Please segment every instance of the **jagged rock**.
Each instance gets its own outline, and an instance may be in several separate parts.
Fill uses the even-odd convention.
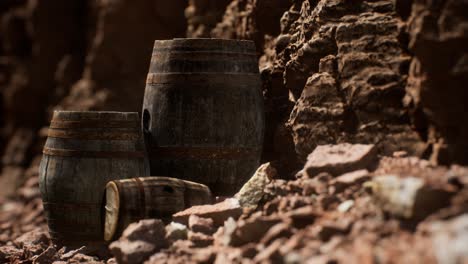
[[[80,253],[76,254],[70,259],[65,263],[81,263],[98,264],[104,264],[104,262],[99,260],[97,257],[90,256],[83,254]]]
[[[260,243],[265,245],[266,246],[278,239],[283,237],[288,238],[293,234],[292,229],[289,224],[281,222],[271,227],[266,233],[260,241]]]
[[[241,222],[237,224],[236,228],[232,234],[229,245],[234,246],[238,246],[253,242],[258,242],[267,231],[273,226],[283,221],[280,218],[272,216],[260,216],[253,218]]]
[[[309,206],[305,206],[294,210],[292,210],[286,213],[286,216],[290,218],[293,226],[299,228],[303,228],[306,226],[313,224],[314,220],[320,215],[318,211],[313,208]]]
[[[453,195],[453,191],[427,184],[423,179],[414,177],[408,177],[402,178],[395,175],[384,175],[375,177],[370,185],[371,186],[373,195],[377,204],[381,206],[383,210],[387,211],[397,216],[408,218],[421,219],[425,217],[436,210],[448,205],[450,201],[450,197]]]
[[[231,217],[229,217],[224,223],[224,225],[218,229],[218,230],[213,236],[215,240],[215,243],[219,245],[226,246],[230,245],[233,237],[234,232],[236,231],[237,225],[236,221]]]
[[[211,37],[234,39],[253,39],[256,43],[257,47],[261,47],[264,39],[264,34],[277,35],[280,30],[280,26],[279,21],[284,12],[289,8],[290,4],[287,0],[276,1],[268,0],[255,1],[251,0],[233,0],[227,7],[225,13],[221,22],[217,24],[215,28],[211,32]]]
[[[429,143],[433,144],[431,160],[443,164],[455,163],[460,164],[468,164],[468,140],[465,136],[468,132],[468,117],[462,113],[466,113],[466,102],[468,98],[468,94],[465,89],[468,78],[468,59],[467,51],[468,41],[466,27],[468,18],[465,14],[468,7],[467,1],[446,0],[441,4],[434,2],[412,1],[411,15],[407,21],[408,39],[406,44],[414,55],[409,68],[409,75],[406,87],[407,95],[404,102],[411,108],[412,121],[417,130]],[[408,11],[403,11],[403,15],[407,15]]]
[[[188,234],[188,230],[186,226],[182,224],[174,222],[171,222],[171,223],[167,225],[165,229],[166,231],[166,239],[169,241],[173,241],[187,239]]]
[[[86,247],[84,246],[77,249],[73,250],[72,250],[64,254],[60,257],[60,261],[61,260],[65,261],[71,258],[75,255],[80,253],[84,253],[86,251]]]
[[[288,123],[292,130],[295,148],[296,152],[303,161],[307,156],[317,145],[335,143],[337,142],[343,130],[345,107],[344,103],[338,92],[337,84],[335,78],[330,74],[325,72],[315,74],[308,78],[300,97],[291,113]]]
[[[344,174],[337,177],[330,182],[330,185],[334,187],[337,192],[340,192],[347,187],[351,185],[358,184],[360,184],[370,179],[370,175],[368,170],[364,169],[365,170],[359,170],[347,173]]]
[[[441,221],[432,223],[429,227],[429,229],[433,234],[433,247],[438,263],[463,263],[468,261],[468,251],[465,249],[468,244],[468,214],[464,214],[447,221]]]
[[[107,260],[106,264],[118,264],[115,258],[111,258]]]
[[[11,263],[15,261],[20,259],[23,253],[22,250],[18,249],[18,248],[13,246],[7,245],[8,246],[4,246],[0,247],[0,260],[3,264],[4,263],[10,262]]]
[[[326,221],[322,222],[314,228],[314,232],[318,237],[320,239],[323,241],[328,241],[333,237],[331,236],[339,235],[343,235],[347,233],[351,230],[352,224],[352,222],[348,219],[339,219],[335,221]]]
[[[150,219],[146,220],[142,220],[136,223],[133,223],[128,226],[123,233],[120,239],[110,244],[109,248],[116,259],[119,263],[133,264],[131,263],[141,263],[157,251],[167,246],[167,241],[164,239],[166,234],[165,227],[161,220]]]
[[[14,240],[14,244],[21,248],[28,248],[28,250],[33,251],[40,251],[48,247],[50,242],[49,235],[44,231],[40,229],[36,229],[34,230],[26,233]]]
[[[202,263],[213,263],[215,260],[216,256],[216,252],[214,248],[212,247],[207,247],[205,248],[201,248],[195,252],[194,251],[193,259],[195,262]]]
[[[158,250],[153,244],[140,240],[137,241],[113,242],[110,246],[110,250],[115,257],[118,263],[130,264],[134,264],[141,263]]]
[[[376,161],[376,149],[374,145],[351,144],[343,143],[344,144],[332,145],[326,145],[318,146],[308,157],[307,162],[304,167],[304,171],[306,172],[307,176],[311,178],[322,172],[326,172],[336,176],[352,171],[368,168],[372,166],[374,161]]]
[[[211,218],[215,226],[219,226],[223,225],[224,221],[231,217],[237,219],[242,213],[242,209],[240,205],[238,200],[234,198],[230,198],[219,203],[211,205],[194,206],[173,215],[173,221],[188,225],[188,220],[191,215],[196,215],[200,217],[207,218]]]
[[[36,257],[30,258],[33,260],[33,264],[49,264],[58,259],[57,252],[56,248],[54,246],[50,246],[43,252],[39,255],[35,256]]]
[[[266,163],[261,165],[250,179],[241,189],[235,196],[239,201],[239,202],[242,207],[251,208],[255,209],[258,205],[259,202],[264,195],[266,186],[271,180],[275,178],[277,174],[276,169],[272,167],[270,163]]]
[[[344,174],[339,176],[332,180],[331,185],[336,184],[349,185],[358,183],[362,183],[370,178],[369,171],[365,169],[361,170],[359,170],[347,173]]]
[[[260,253],[255,256],[254,261],[258,263],[265,262],[277,263],[281,262],[282,258],[281,254],[279,250],[282,245],[284,241],[285,240],[279,239],[277,240],[276,240],[267,247],[264,249],[260,251]]]
[[[214,232],[213,220],[209,218],[203,218],[196,215],[191,215],[189,218],[189,227],[191,231],[196,232],[197,232],[209,235],[213,234]]]
[[[349,211],[354,205],[354,201],[352,200],[347,200],[343,202],[337,207],[337,209],[338,211],[343,213]]]
[[[209,1],[191,0],[188,6],[185,10],[185,16],[187,20],[188,25],[187,32],[187,37],[196,38],[210,37],[210,32],[222,18],[227,5],[230,3],[230,0],[213,0]]]
[[[206,247],[213,244],[214,239],[210,236],[203,233],[190,231],[188,233],[188,240],[190,240],[196,248],[197,247]]]

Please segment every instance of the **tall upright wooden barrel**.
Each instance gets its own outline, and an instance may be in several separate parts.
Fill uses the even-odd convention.
[[[108,181],[138,176],[149,175],[145,159],[144,146],[139,121],[138,113],[55,111],[50,126],[46,143],[43,150],[43,156],[40,166],[40,187],[45,212],[51,236],[57,243],[70,246],[99,245],[103,240],[103,219],[102,212],[105,187]]]
[[[152,175],[164,175],[207,184],[215,195],[233,195],[251,176],[259,165],[264,131],[264,118],[263,101],[255,46],[252,41],[216,39],[176,39],[155,41],[144,97],[142,125],[149,154]]]

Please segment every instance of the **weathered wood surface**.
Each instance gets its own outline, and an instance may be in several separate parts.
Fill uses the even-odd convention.
[[[61,244],[73,246],[81,245],[99,244],[102,240],[103,226],[102,211],[105,187],[108,182],[112,180],[148,175],[149,170],[144,160],[144,146],[140,129],[138,113],[55,111],[49,130],[49,135],[43,150],[43,156],[40,167],[40,187],[46,216],[52,238]]]
[[[138,178],[110,181],[106,187],[105,218],[104,239],[108,241],[118,237],[129,224],[143,219],[156,218],[169,221],[174,213],[195,205],[208,204],[212,202],[212,196],[209,188],[205,185],[173,178],[163,177],[145,177],[143,178]]]
[[[155,42],[146,85],[143,109],[143,128],[150,157],[151,175],[165,175],[207,184],[215,195],[231,195],[238,191],[254,172],[259,165],[264,131],[264,118],[263,101],[254,42],[248,41],[209,39],[175,39]]]

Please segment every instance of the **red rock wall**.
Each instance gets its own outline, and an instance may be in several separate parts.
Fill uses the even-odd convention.
[[[282,1],[273,5],[271,1],[239,1],[230,4],[223,19],[212,32],[213,37],[252,38],[259,46],[261,72],[264,80],[264,91],[267,108],[267,132],[265,146],[265,160],[277,160],[276,167],[284,167],[282,171],[291,171],[304,161],[306,157],[317,145],[344,142],[362,142],[378,144],[381,154],[388,154],[401,149],[420,156],[425,150],[425,144],[411,128],[407,109],[403,104],[406,83],[411,56],[402,37],[406,25],[396,13],[393,1]]]
[[[432,161],[445,164],[454,163],[468,164],[468,109],[467,105],[468,99],[468,92],[466,88],[468,83],[468,1],[449,0],[445,1],[425,1],[415,0],[412,5],[411,14],[407,21],[407,30],[409,34],[408,48],[414,55],[411,62],[407,87],[407,94],[406,103],[413,111],[413,121],[416,127],[427,139],[433,147]],[[404,5],[401,13],[405,13]]]
[[[267,132],[265,146],[265,160],[276,160],[285,171],[292,171],[317,145],[342,142],[377,143],[380,154],[390,154],[397,150],[405,150],[410,154],[432,159],[434,163],[467,163],[467,132],[465,118],[467,94],[462,88],[467,84],[466,64],[467,40],[467,4],[463,1],[438,1],[433,3],[425,1],[346,1],[342,0],[326,1],[301,0],[272,2],[268,0],[234,0],[228,7],[223,19],[210,34],[215,37],[242,38],[253,39],[258,45],[267,109]]]

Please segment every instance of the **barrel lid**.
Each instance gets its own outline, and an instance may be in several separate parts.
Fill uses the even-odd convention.
[[[55,110],[53,114],[53,120],[68,120],[72,121],[91,120],[101,120],[122,121],[139,121],[139,116],[137,112],[127,112],[105,111],[73,111]]]
[[[120,200],[118,187],[115,182],[110,181],[106,186],[106,195],[105,208],[104,241],[111,241],[113,237],[116,232],[118,223],[119,216]]]
[[[214,38],[175,38],[171,40],[155,40],[153,52],[176,51],[191,52],[215,52],[238,53],[250,53],[255,54],[256,50],[254,41],[248,40],[220,39]]]

